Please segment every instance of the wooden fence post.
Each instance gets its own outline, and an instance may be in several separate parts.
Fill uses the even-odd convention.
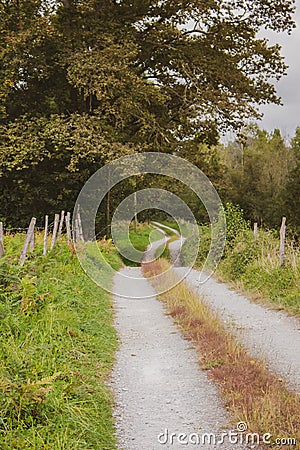
[[[67,240],[68,244],[71,242],[72,238],[70,222],[71,221],[70,216],[70,212],[67,212],[65,219],[66,225],[67,236]]]
[[[44,243],[43,252],[43,256],[46,256],[47,254],[47,248],[48,232],[48,215],[46,215],[45,217],[45,221],[44,238]]]
[[[258,237],[258,224],[256,221],[254,224],[254,240],[256,241]]]
[[[56,237],[59,224],[59,218],[60,220],[59,214],[55,214],[54,225],[51,244],[50,250],[52,250],[54,247],[56,241]]]
[[[77,213],[77,217],[78,233],[78,239],[84,241],[82,225],[80,213],[80,206],[78,205]]]
[[[137,231],[138,220],[137,213],[137,194],[138,193],[134,192],[134,231]]]
[[[3,239],[4,237],[3,227],[3,223],[1,221],[0,224],[0,257],[4,256],[5,252]]]
[[[30,242],[30,249],[33,250],[35,246],[35,234],[34,229],[32,235]]]
[[[64,222],[65,211],[62,210],[61,212],[61,216],[59,225],[57,237],[57,241],[59,241],[61,236],[63,226]]]
[[[285,262],[285,245],[286,227],[286,217],[282,217],[282,222],[280,230],[280,266],[283,267]]]
[[[75,219],[74,221],[73,238],[74,242],[77,243],[79,239],[79,234],[78,219]]]
[[[30,242],[31,242],[33,233],[34,233],[34,230],[36,222],[36,218],[33,217],[31,220],[27,233],[25,241],[20,257],[20,265],[23,266],[25,262],[27,250]]]

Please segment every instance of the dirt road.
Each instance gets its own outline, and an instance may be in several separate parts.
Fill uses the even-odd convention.
[[[143,277],[140,268],[127,268],[122,270],[123,277],[116,277],[115,282],[120,285],[115,287],[118,292],[123,291],[125,297],[119,296],[114,297],[116,314],[115,323],[121,343],[112,380],[116,401],[116,418],[119,449],[125,450],[143,450],[197,448],[193,443],[186,445],[178,442],[178,434],[183,433],[196,440],[195,432],[200,440],[204,439],[206,444],[199,448],[212,449],[220,448],[213,444],[209,445],[204,433],[215,433],[217,441],[228,424],[227,412],[218,398],[215,387],[207,378],[206,374],[199,368],[196,350],[191,347],[189,342],[184,340],[170,318],[165,315],[163,305],[157,300],[153,289]],[[152,297],[144,299],[125,298],[134,292],[130,275],[140,279],[136,289],[143,289],[143,293]],[[232,450],[232,444],[224,444],[221,449]],[[246,448],[235,444],[234,449]],[[176,433],[176,437],[170,437],[170,433]],[[136,298],[140,293],[135,292]]]
[[[239,339],[250,351],[254,358],[257,357],[265,359],[269,368],[280,376],[286,379],[290,386],[300,393],[300,323],[298,319],[288,316],[285,312],[271,310],[266,307],[251,302],[245,297],[230,289],[224,283],[220,283],[212,278],[208,280],[203,284],[199,285],[199,280],[200,272],[192,269],[185,281],[187,284],[203,297],[204,301],[218,312],[220,317],[228,327],[237,333]],[[179,274],[183,271],[186,273],[186,269],[178,268],[173,269]]]

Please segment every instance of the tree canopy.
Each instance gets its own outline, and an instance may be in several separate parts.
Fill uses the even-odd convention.
[[[58,165],[68,171],[85,170],[86,176],[109,160],[130,151],[148,150],[173,152],[183,148],[197,148],[200,143],[216,144],[220,132],[230,128],[239,129],[247,118],[259,117],[258,105],[270,102],[279,103],[272,81],[285,74],[286,68],[278,45],[270,45],[267,40],[258,37],[258,32],[262,27],[290,33],[294,26],[292,18],[295,2],[291,0],[172,0],[0,0],[0,50],[1,54],[0,81],[0,125],[1,171],[6,180],[16,175],[25,182],[29,167],[34,166],[36,171],[47,165],[49,174]]]
[[[185,1],[113,0],[20,1],[1,1],[0,29],[3,65],[1,71],[2,84],[1,91],[2,114],[12,119],[25,113],[36,114],[105,111],[109,123],[121,125],[125,110],[136,127],[133,131],[142,127],[147,115],[160,125],[179,135],[184,132],[198,131],[212,124],[221,126],[238,125],[243,118],[255,114],[254,104],[278,101],[271,78],[279,78],[286,71],[278,46],[270,46],[265,39],[259,39],[256,34],[262,26],[278,31],[291,31],[294,25],[291,16],[294,2],[285,0],[211,1],[203,0]]]

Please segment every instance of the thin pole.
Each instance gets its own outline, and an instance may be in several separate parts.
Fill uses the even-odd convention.
[[[0,257],[4,256],[5,252],[4,245],[4,235],[3,226],[3,222],[0,222]]]
[[[51,244],[50,250],[52,250],[54,247],[56,241],[56,237],[59,224],[59,214],[55,214],[54,225]]]
[[[137,195],[135,191],[134,194],[134,230],[137,231],[138,220],[137,217]]]
[[[48,224],[49,218],[47,214],[45,217],[45,221],[44,238],[44,243],[43,252],[43,256],[46,256],[47,254],[47,248],[48,232]]]
[[[80,208],[78,204],[77,216],[77,220],[78,228],[79,235],[78,236],[80,240],[84,241],[82,225],[81,217],[80,212]]]
[[[67,212],[65,219],[66,225],[67,234],[67,238],[68,244],[71,242],[72,238],[70,222],[71,222],[70,217],[70,212]]]
[[[256,221],[254,224],[254,240],[256,241],[258,237],[258,224]]]
[[[33,235],[36,222],[36,218],[33,217],[31,220],[27,233],[25,241],[20,257],[20,265],[23,266],[25,262],[27,250],[28,250],[28,247],[32,239],[32,235]]]
[[[285,245],[286,227],[286,217],[283,217],[280,231],[280,266],[283,267],[285,262]]]
[[[57,237],[57,241],[59,241],[61,236],[63,226],[64,222],[65,211],[63,209],[61,212],[61,215],[59,227]]]

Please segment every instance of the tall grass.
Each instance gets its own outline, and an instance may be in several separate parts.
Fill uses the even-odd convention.
[[[24,235],[5,238],[6,255],[0,262],[0,403],[1,407],[0,428],[0,446],[2,450],[49,449],[57,450],[76,449],[116,449],[112,411],[113,398],[105,383],[114,361],[114,353],[117,346],[117,338],[112,323],[112,310],[110,296],[90,280],[83,272],[72,250],[62,241],[45,259],[42,255],[41,236],[37,240],[37,248],[29,256],[24,267],[19,268],[18,259]],[[104,253],[119,268],[122,263],[117,253],[111,245],[103,242]]]
[[[218,273],[221,278],[226,281],[232,281],[238,287],[248,292],[258,299],[264,300],[268,302],[278,309],[283,309],[296,315],[300,315],[300,253],[299,249],[292,241],[288,241],[286,247],[286,257],[284,266],[280,267],[279,244],[279,239],[275,232],[271,231],[261,231],[258,240],[254,241],[252,232],[248,231],[242,235],[238,236],[232,249],[228,252],[218,268]]]

